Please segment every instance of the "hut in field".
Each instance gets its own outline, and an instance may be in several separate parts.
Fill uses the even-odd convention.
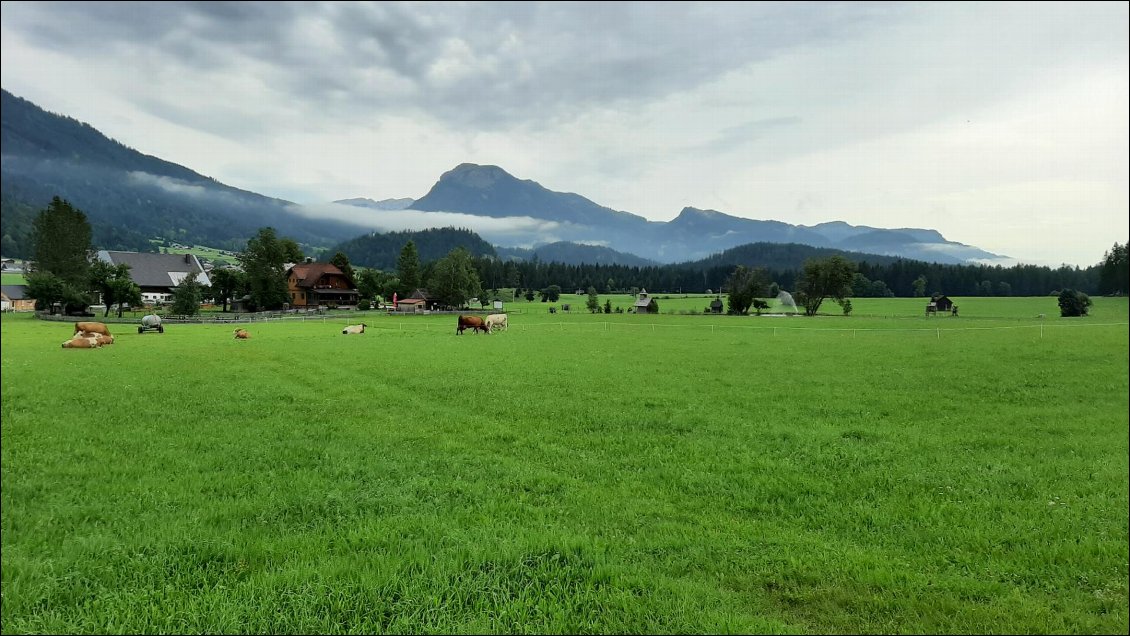
[[[659,313],[658,304],[655,299],[650,297],[646,290],[641,290],[633,306],[635,314],[643,314],[647,313],[651,314],[655,314]]]

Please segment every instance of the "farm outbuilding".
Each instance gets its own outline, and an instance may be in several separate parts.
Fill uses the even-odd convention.
[[[2,307],[3,311],[34,311],[35,300],[26,295],[26,285],[2,285]]]
[[[633,306],[634,312],[638,314],[649,313],[658,314],[658,304],[653,297],[652,299],[646,290],[641,290]]]

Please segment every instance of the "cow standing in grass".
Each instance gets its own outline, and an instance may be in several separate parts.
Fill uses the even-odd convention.
[[[493,314],[486,317],[485,322],[489,332],[494,332],[496,329],[506,331],[508,328],[507,314]]]
[[[465,329],[469,328],[476,332],[480,330],[489,334],[490,332],[483,318],[478,316],[460,315],[458,318],[457,335],[461,335]]]
[[[111,334],[108,328],[104,323],[98,322],[91,322],[81,321],[75,323],[74,332],[76,335],[84,332],[97,334],[101,334],[109,337]]]

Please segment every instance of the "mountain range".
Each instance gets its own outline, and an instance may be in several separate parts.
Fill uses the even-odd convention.
[[[530,258],[537,247],[539,259],[566,262],[603,262],[636,265],[697,260],[746,243],[793,243],[824,248],[950,264],[999,260],[1003,257],[946,239],[935,230],[915,228],[884,229],[833,222],[809,226],[737,217],[718,211],[686,207],[670,222],[655,222],[632,213],[604,207],[578,194],[552,191],[533,181],[519,179],[498,166],[463,163],[444,173],[424,197],[378,200],[361,198],[341,199],[329,204],[334,213],[231,187],[179,165],[141,153],[107,137],[88,124],[47,111],[6,91],[2,91],[0,143],[0,247],[6,256],[29,253],[31,220],[56,195],[87,213],[97,246],[106,249],[144,249],[155,236],[238,251],[259,228],[267,225],[309,247],[323,249],[365,235],[409,228],[465,226],[496,246],[500,257]]]

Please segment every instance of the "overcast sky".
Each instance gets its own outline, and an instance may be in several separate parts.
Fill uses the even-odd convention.
[[[951,239],[1036,264],[1095,264],[1114,243],[1128,240],[1128,93],[1128,3],[1031,3],[442,3],[2,2],[2,88],[51,112],[72,116],[136,150],[174,162],[238,188],[310,205],[346,198],[421,198],[444,172],[463,162],[498,165],[517,177],[659,221],[672,220],[685,205],[806,226],[835,219],[862,226],[932,228]]]

